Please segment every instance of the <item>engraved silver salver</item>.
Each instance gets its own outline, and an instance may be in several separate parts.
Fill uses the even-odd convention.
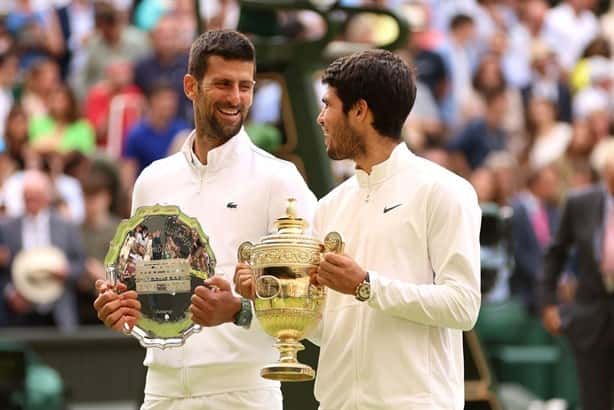
[[[169,348],[181,346],[189,336],[201,330],[200,326],[192,322],[189,311],[190,300],[195,288],[214,275],[216,261],[207,236],[196,219],[186,215],[176,206],[155,205],[139,208],[133,217],[120,223],[105,258],[105,266],[109,281],[115,286],[121,282],[130,290],[136,291],[141,305],[141,317],[130,333],[145,347]]]

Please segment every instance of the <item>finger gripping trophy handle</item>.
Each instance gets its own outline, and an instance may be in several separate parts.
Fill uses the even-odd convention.
[[[251,257],[254,246],[251,242],[247,241],[242,243],[241,244],[238,249],[238,251],[237,258],[240,263],[247,263],[249,264],[251,260]]]

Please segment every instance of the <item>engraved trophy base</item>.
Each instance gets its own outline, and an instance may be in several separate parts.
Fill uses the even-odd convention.
[[[262,368],[260,373],[262,377],[271,380],[286,382],[292,382],[309,381],[315,379],[315,371],[308,365],[300,363],[278,363],[280,364],[270,365]]]
[[[271,380],[287,382],[309,381],[315,379],[315,371],[308,365],[298,362],[297,357],[297,351],[304,350],[304,346],[294,338],[278,338],[277,342],[275,346],[280,352],[280,358],[278,363],[268,365],[261,369],[260,373],[262,377]]]

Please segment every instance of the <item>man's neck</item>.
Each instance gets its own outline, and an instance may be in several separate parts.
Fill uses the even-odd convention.
[[[205,135],[198,135],[198,132],[197,132],[194,139],[193,151],[198,159],[203,165],[207,165],[207,161],[208,153],[212,150],[222,145],[227,142],[217,138],[212,138]]]
[[[367,144],[365,154],[353,159],[356,163],[357,168],[362,170],[369,174],[372,172],[373,167],[389,159],[393,151],[398,145],[400,141],[385,137],[378,137],[376,141]]]

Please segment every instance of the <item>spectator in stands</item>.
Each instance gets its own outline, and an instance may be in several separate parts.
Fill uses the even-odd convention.
[[[148,111],[145,117],[136,124],[129,133],[126,142],[124,157],[134,163],[135,176],[138,176],[143,169],[154,161],[163,158],[168,155],[171,144],[178,133],[189,128],[188,124],[177,116],[178,96],[174,87],[163,83],[152,88],[148,97]]]
[[[4,52],[5,53],[0,52],[0,136],[4,134],[6,118],[14,102],[13,91],[18,71],[18,60],[16,54],[10,51]]]
[[[588,87],[595,87],[599,88],[610,89],[614,70],[612,63],[612,54],[611,47],[607,40],[601,36],[597,36],[587,46],[583,53],[582,57],[575,65],[569,81],[574,92],[578,92]]]
[[[3,136],[4,146],[4,151],[2,155],[2,168],[0,172],[0,186],[2,186],[9,176],[17,170],[23,170],[26,165],[29,150],[28,141],[28,122],[26,114],[20,105],[14,105],[8,115],[6,122],[5,132]]]
[[[552,234],[556,229],[559,215],[558,210],[558,201],[560,197],[560,178],[556,167],[549,165],[531,170],[527,182],[527,189],[516,196],[512,202],[513,213],[512,220],[512,245],[514,260],[514,269],[510,282],[512,293],[527,307],[528,311],[535,314],[538,306],[536,290],[538,278],[542,268],[542,259],[546,248],[550,242]]]
[[[14,7],[8,14],[6,18],[6,24],[9,31],[16,40],[15,45],[19,51],[22,68],[28,68],[32,62],[41,57],[58,58],[64,51],[65,46],[57,17],[49,5],[35,9],[32,4],[32,0],[16,0]]]
[[[560,159],[565,153],[572,138],[572,129],[570,125],[564,122],[558,122],[556,119],[556,108],[553,102],[546,97],[542,97],[534,94],[529,103],[528,112],[528,140],[527,149],[529,166],[536,168],[542,168],[547,165]]]
[[[7,317],[3,318],[9,326],[56,326],[63,330],[74,329],[78,324],[74,285],[83,272],[83,252],[80,234],[75,226],[64,220],[51,209],[52,194],[50,180],[40,171],[27,171],[23,177],[23,198],[25,205],[25,212],[23,216],[9,219],[0,224],[0,245],[8,250],[8,254],[4,253],[0,274],[0,287],[4,297],[0,303],[6,304]],[[11,268],[13,260],[21,251],[26,251],[46,246],[54,246],[63,252],[69,264],[52,272],[54,278],[64,284],[64,290],[59,300],[51,305],[36,305],[27,300],[14,287],[11,280]]]
[[[85,271],[78,284],[78,299],[80,322],[84,324],[95,324],[99,323],[96,312],[92,307],[97,294],[94,284],[99,279],[105,280],[106,276],[103,262],[110,242],[113,238],[117,227],[120,221],[118,217],[110,213],[113,194],[113,176],[105,173],[99,168],[94,168],[84,180],[83,188],[85,200],[85,220],[81,227],[85,257]]]
[[[135,83],[144,94],[149,94],[152,88],[159,82],[165,82],[173,86],[179,97],[178,115],[190,124],[193,116],[191,103],[183,93],[183,78],[188,59],[188,53],[181,49],[178,44],[179,29],[177,19],[174,15],[168,14],[160,18],[151,33],[151,41],[153,52],[137,62],[134,68],[134,75]]]
[[[64,52],[60,57],[60,64],[62,76],[65,80],[72,79],[76,73],[80,71],[83,66],[86,57],[85,52],[86,43],[93,33],[95,28],[94,15],[94,7],[93,0],[72,0],[65,5],[56,9],[57,14],[65,46]]]
[[[531,53],[532,44],[536,42],[544,42],[544,21],[549,7],[546,0],[526,0],[520,3],[519,20],[518,24],[511,27],[508,36],[508,48],[503,58],[503,67],[506,78],[514,87],[522,89],[528,86],[531,80],[531,62],[532,58]]]
[[[600,169],[603,164],[607,145],[609,145],[612,136],[611,131],[611,127],[610,112],[611,108],[608,94],[602,90],[597,88],[590,87],[577,93],[574,99],[574,111],[578,119],[584,121],[587,125],[594,146],[591,153],[591,162],[594,162]]]
[[[121,12],[108,2],[102,0],[95,3],[95,18],[96,30],[94,35],[89,40],[86,47],[87,56],[83,69],[78,73],[77,88],[77,93],[79,97],[85,96],[89,88],[103,79],[107,62],[115,58],[122,58],[132,62],[135,62],[149,53],[149,42],[145,34],[132,26],[126,25],[122,18]]]
[[[480,204],[487,203],[496,203],[498,198],[496,178],[494,173],[489,167],[480,167],[473,171],[470,176],[469,181],[475,190],[477,195],[478,201]]]
[[[527,110],[529,101],[533,95],[538,95],[549,99],[554,102],[557,112],[557,120],[570,123],[572,121],[571,92],[567,83],[561,78],[559,65],[550,47],[543,41],[535,40],[530,47],[531,78],[527,86],[521,90],[526,111]]]
[[[559,170],[562,182],[561,191],[561,197],[563,198],[568,194],[569,190],[587,186],[597,182],[598,176],[595,170],[590,163],[590,157],[595,145],[595,142],[588,125],[586,121],[578,119],[573,122],[571,139],[564,154],[556,161],[556,165]]]
[[[614,190],[614,149],[610,149],[605,157],[604,167],[601,171],[603,184],[596,184],[589,188],[569,195],[563,208],[559,227],[545,256],[541,290],[542,318],[546,329],[554,335],[564,334],[570,342],[575,359],[580,388],[581,405],[583,409],[600,410],[611,410],[614,405],[614,373],[611,368],[614,361],[614,309],[614,207],[611,200]],[[556,290],[557,284],[572,251],[576,254],[578,273],[574,304],[558,305]]]
[[[485,167],[489,168],[494,174],[497,194],[495,202],[497,205],[502,207],[508,205],[518,190],[518,162],[515,156],[508,150],[502,151],[494,151],[488,155],[484,162]]]
[[[115,150],[111,153],[119,158],[123,149],[126,135],[142,114],[143,106],[142,94],[134,82],[133,70],[132,65],[129,61],[121,58],[115,58],[107,62],[104,79],[89,90],[85,100],[85,115],[91,125],[95,130],[97,146]],[[112,148],[108,148],[109,144],[118,146]]]
[[[61,84],[59,68],[58,64],[54,61],[49,59],[39,59],[33,63],[25,73],[25,82],[21,98],[21,103],[29,118],[47,115],[48,110],[48,99],[52,92]]]
[[[502,125],[507,108],[507,97],[504,89],[499,89],[488,93],[484,97],[486,105],[486,110],[483,117],[472,121],[455,137],[448,143],[447,148],[453,155],[453,167],[459,171],[462,175],[468,175],[469,169],[473,170],[481,166],[488,155],[492,152],[507,149],[507,144],[508,136]]]
[[[472,79],[471,88],[467,90],[467,93],[461,97],[460,111],[463,124],[466,124],[467,120],[478,118],[483,116],[486,109],[486,104],[483,96],[499,89],[504,89],[508,103],[508,108],[502,122],[502,126],[506,131],[509,137],[508,147],[518,153],[524,139],[525,124],[524,123],[524,110],[522,102],[522,98],[517,88],[509,87],[504,77],[500,56],[492,52],[483,55],[480,60]]]
[[[408,5],[408,16],[411,32],[408,38],[408,50],[415,67],[416,74],[419,81],[428,87],[432,96],[435,100],[439,109],[449,91],[450,84],[450,80],[446,65],[440,53],[434,51],[439,47],[443,41],[443,34],[437,30],[430,27],[432,12],[428,5],[420,2],[413,2]]]
[[[447,42],[439,51],[444,59],[451,82],[450,94],[447,96],[442,114],[444,120],[451,129],[458,129],[460,124],[459,105],[463,95],[467,93],[471,86],[471,82],[472,74],[478,60],[477,55],[478,51],[477,47],[475,21],[469,16],[464,14],[458,14],[451,19],[449,27],[449,37]]]
[[[43,152],[59,152],[64,153],[76,150],[86,154],[92,153],[95,147],[94,131],[88,122],[81,118],[77,101],[72,91],[67,86],[60,86],[49,95],[49,110],[48,115],[31,118],[29,125],[29,139],[34,149]]]
[[[595,5],[595,0],[565,0],[555,7],[549,10],[546,16],[545,23],[545,36],[548,40],[548,44],[552,46],[563,69],[569,73],[587,45],[599,33],[599,24],[592,10]]]
[[[23,199],[23,187],[24,177],[29,170],[41,170],[49,176],[52,184],[51,188],[53,204],[62,215],[62,216],[76,224],[82,223],[85,214],[82,190],[79,181],[63,173],[63,159],[61,154],[55,153],[42,154],[32,150],[28,155],[25,171],[19,171],[14,173],[7,179],[2,187],[1,197],[8,216],[20,216],[24,214],[25,206]]]

